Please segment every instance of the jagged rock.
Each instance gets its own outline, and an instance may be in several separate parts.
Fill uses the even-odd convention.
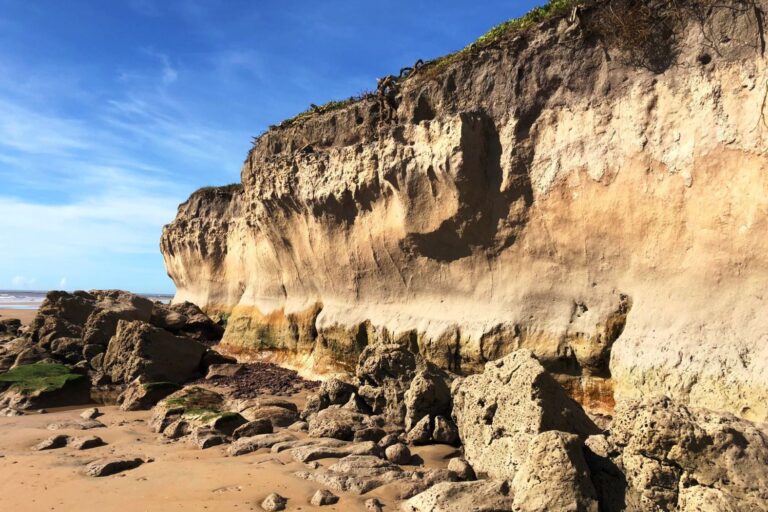
[[[85,474],[89,476],[98,477],[108,476],[128,470],[135,469],[145,462],[142,458],[120,457],[115,458],[99,459],[88,464],[85,469]]]
[[[80,415],[81,418],[87,420],[91,420],[96,418],[102,415],[98,408],[89,408],[82,412]]]
[[[518,512],[507,482],[481,481],[474,482],[450,482],[438,483],[427,490],[411,498],[403,505],[402,509],[407,512],[464,512],[468,511],[479,512]]]
[[[239,456],[254,452],[260,449],[269,448],[276,444],[297,440],[296,437],[288,433],[282,432],[281,433],[265,434],[238,439],[229,446],[227,452],[231,456]]]
[[[433,469],[425,471],[419,471],[413,472],[411,480],[402,484],[401,487],[400,497],[407,500],[414,496],[423,492],[435,485],[439,483],[448,482],[455,482],[459,480],[458,475],[452,471],[445,469]]]
[[[213,364],[208,367],[206,377],[207,380],[219,378],[231,378],[243,373],[244,369],[244,366],[240,364]]]
[[[442,416],[436,416],[434,419],[434,428],[432,434],[432,440],[436,443],[446,444],[455,446],[459,444],[459,436],[458,431],[454,423],[448,419]]]
[[[299,414],[295,411],[278,406],[262,406],[258,407],[254,407],[241,411],[241,414],[250,421],[265,419],[269,420],[272,424],[274,428],[282,427],[286,427],[296,422],[299,418]]]
[[[104,424],[97,420],[81,420],[77,421],[73,420],[64,420],[47,425],[47,430],[87,430],[97,428],[105,428]]]
[[[377,427],[368,427],[355,431],[353,439],[356,442],[367,441],[371,441],[378,442],[386,435],[386,431],[381,428]]]
[[[423,416],[408,433],[406,436],[408,442],[415,445],[426,444],[430,443],[432,440],[432,430],[430,418],[429,416]]]
[[[33,447],[32,450],[39,451],[62,448],[67,446],[70,441],[70,437],[66,435],[59,434],[50,437],[42,441]]]
[[[365,441],[365,442],[345,444],[340,446],[325,446],[316,444],[295,448],[291,450],[292,457],[296,460],[304,463],[329,458],[341,458],[349,456],[368,456],[383,457],[383,451],[377,444],[371,441]]]
[[[205,350],[204,346],[190,339],[178,337],[166,331],[154,327],[147,323],[138,321],[130,322],[120,320],[117,325],[117,331],[110,341],[103,359],[102,370],[109,375],[114,383],[128,383],[139,377],[149,382],[166,382],[183,383],[197,374]]]
[[[408,447],[402,443],[399,443],[388,446],[385,450],[386,459],[395,464],[404,465],[410,464],[411,460],[411,453]]]
[[[682,501],[681,489],[700,487],[711,488],[714,492],[695,489],[685,492],[685,502],[692,507],[705,496],[726,503],[738,510],[765,510],[768,502],[768,435],[753,424],[730,415],[690,407],[663,397],[620,403],[616,410],[608,439],[622,454],[615,459],[627,479],[626,504],[639,510],[655,508],[671,508]]]
[[[275,512],[285,510],[288,500],[276,493],[271,493],[273,494],[268,495],[265,499],[261,504],[262,509],[268,512]]]
[[[451,391],[447,382],[448,378],[446,374],[434,365],[426,362],[416,373],[408,389],[405,393],[404,398],[406,409],[405,426],[406,430],[410,430],[425,416],[449,415],[451,408]]]
[[[146,410],[150,409],[163,399],[180,390],[181,386],[177,384],[169,382],[146,382],[141,378],[137,378],[129,384],[125,390],[120,395],[117,401],[120,405],[120,409],[126,411]]]
[[[106,350],[106,346],[97,344],[85,344],[82,349],[82,357],[90,363],[99,355],[104,353]]]
[[[517,470],[527,457],[528,445],[535,435],[547,429],[579,434],[584,437],[599,431],[578,404],[574,402],[544,369],[529,350],[519,350],[503,358],[487,363],[484,373],[467,377],[454,385],[453,393],[454,403],[453,412],[464,449],[466,459],[478,473],[501,479],[513,478]]]
[[[353,439],[355,431],[365,429],[367,426],[368,417],[364,415],[347,410],[337,406],[332,406],[319,412],[310,418],[308,435],[311,437],[329,437],[348,441]]]
[[[190,435],[192,432],[192,428],[189,422],[180,418],[173,421],[162,430],[162,434],[165,438],[175,440]]]
[[[460,457],[455,457],[450,460],[447,467],[448,470],[454,472],[460,480],[468,481],[472,481],[476,479],[476,475],[470,464],[464,459]]]
[[[302,418],[306,419],[310,416],[332,405],[343,405],[347,403],[356,392],[357,388],[353,385],[336,378],[330,378],[322,383],[317,393],[309,396],[306,402],[305,407],[302,413]]]
[[[395,424],[402,424],[405,420],[406,414],[405,395],[416,373],[417,367],[417,359],[413,352],[399,344],[377,344],[366,346],[360,356],[356,370],[357,376],[363,384],[358,389],[359,396],[363,399],[374,414],[384,414],[388,421]]]
[[[339,497],[327,490],[318,490],[313,496],[310,501],[310,504],[317,507],[321,506],[332,505],[338,503]]]
[[[198,306],[189,302],[185,302],[167,306],[162,304],[154,303],[150,323],[177,335],[197,340],[206,344],[211,344],[219,341],[223,336],[224,328],[210,319]]]
[[[87,437],[78,437],[73,440],[70,444],[71,447],[78,450],[86,450],[102,446],[106,444],[100,437],[96,436],[89,436]]]
[[[52,341],[50,349],[52,354],[58,359],[74,363],[78,362],[83,358],[82,354],[84,345],[83,339],[79,338],[62,337]]]
[[[243,437],[251,437],[256,435],[272,433],[273,431],[273,427],[272,422],[268,419],[258,419],[260,420],[250,421],[240,426],[235,429],[232,435],[236,439]]]
[[[598,512],[597,494],[590,479],[590,473],[582,451],[582,443],[577,435],[554,431],[548,431],[535,435],[528,446],[528,454],[526,460],[518,469],[512,482],[515,505],[523,512],[532,512],[546,510],[567,510]]]
[[[364,505],[367,511],[372,512],[383,512],[383,506],[381,502],[376,498],[371,498],[366,500]]]
[[[8,318],[2,318],[0,321],[0,334],[5,334],[11,336],[18,336],[20,333],[22,325],[20,319]]]

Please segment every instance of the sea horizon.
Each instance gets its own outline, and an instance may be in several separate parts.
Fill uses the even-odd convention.
[[[31,310],[38,309],[49,292],[55,290],[6,290],[0,289],[0,309],[13,310]],[[174,294],[164,293],[151,293],[131,292],[142,297],[167,304],[173,299]],[[62,290],[71,294],[73,290]]]

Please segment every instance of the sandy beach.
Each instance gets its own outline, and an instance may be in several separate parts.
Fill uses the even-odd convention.
[[[3,509],[30,512],[73,511],[125,512],[128,503],[132,509],[150,512],[261,510],[259,504],[270,492],[277,492],[289,499],[288,510],[317,510],[340,511],[365,510],[364,501],[372,497],[378,497],[388,510],[396,510],[396,499],[386,486],[363,496],[339,493],[341,500],[334,506],[314,507],[308,502],[320,485],[294,476],[294,472],[306,470],[305,465],[293,460],[288,452],[273,454],[267,448],[241,457],[227,457],[225,445],[204,450],[184,441],[171,442],[151,432],[146,423],[152,412],[124,412],[115,406],[99,407],[104,415],[98,418],[106,427],[85,431],[71,430],[51,431],[46,428],[49,424],[64,420],[78,420],[83,408],[54,411],[48,413],[0,419],[0,493],[3,497]],[[135,469],[107,477],[95,478],[83,474],[84,465],[95,459],[113,456],[135,456],[155,459]],[[33,446],[52,435],[60,433],[75,436],[97,435],[106,442],[106,446],[80,451],[70,447],[45,451],[32,451]],[[425,460],[425,467],[446,467],[448,458],[457,450],[445,444],[413,449]],[[327,467],[338,459],[324,459],[319,463]]]
[[[28,325],[34,318],[37,312],[37,309],[0,309],[0,319],[6,319],[15,318],[21,320],[23,325]]]

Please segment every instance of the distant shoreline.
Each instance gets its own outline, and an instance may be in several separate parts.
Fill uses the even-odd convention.
[[[4,319],[15,318],[20,320],[24,326],[30,324],[36,315],[39,308],[35,307],[33,308],[16,309],[4,308],[0,308],[0,320]]]

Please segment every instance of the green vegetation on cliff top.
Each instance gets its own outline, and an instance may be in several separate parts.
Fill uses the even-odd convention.
[[[38,363],[32,364],[19,366],[5,373],[0,375],[0,382],[9,383],[11,388],[26,394],[38,391],[55,391],[61,389],[70,382],[86,378],[83,375],[72,373],[70,368],[60,364]]]
[[[494,27],[476,40],[461,50],[425,63],[420,72],[411,76],[416,79],[434,77],[451,64],[477,51],[490,46],[505,37],[527,30],[535,25],[555,16],[566,14],[577,5],[586,3],[585,1],[569,0],[549,0],[545,5],[537,7],[520,17],[509,20]],[[310,118],[317,114],[321,114],[340,109],[367,98],[373,97],[376,93],[370,92],[365,92],[341,101],[331,101],[321,106],[313,106],[276,126],[271,126],[270,129],[279,128],[286,128],[299,121]]]

